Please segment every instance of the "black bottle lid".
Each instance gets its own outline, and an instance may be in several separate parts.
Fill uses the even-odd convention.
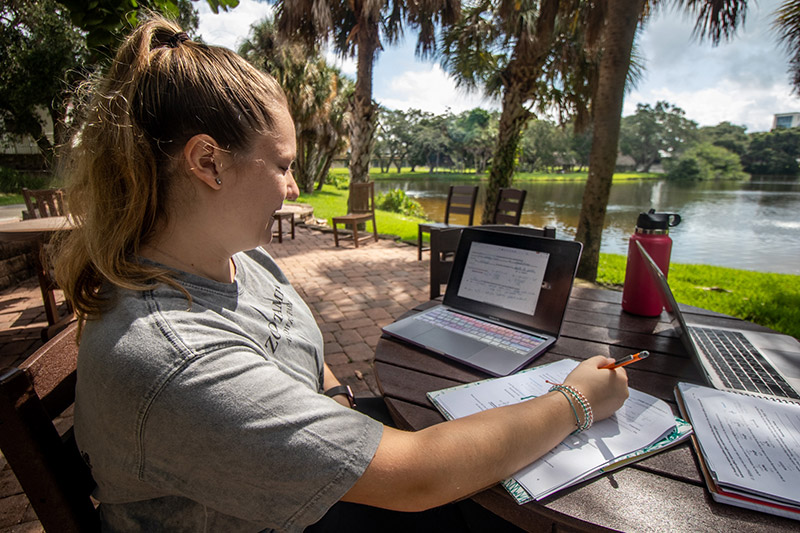
[[[681,219],[680,215],[675,213],[656,213],[655,209],[651,209],[646,213],[640,213],[637,220],[637,228],[645,230],[668,230],[668,228],[676,226],[680,223]]]

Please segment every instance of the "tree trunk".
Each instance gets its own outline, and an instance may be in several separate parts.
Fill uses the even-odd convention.
[[[633,40],[644,4],[644,0],[618,0],[609,3],[603,39],[603,52],[599,69],[599,81],[593,101],[593,127],[589,174],[584,192],[576,237],[584,246],[582,258],[578,270],[578,276],[591,281],[596,281],[603,227],[617,155],[625,84],[629,66]]]
[[[372,79],[375,54],[379,44],[378,26],[377,22],[368,22],[364,21],[357,34],[357,76],[353,99],[353,112],[350,123],[350,140],[351,144],[350,171],[350,183],[369,182],[369,165],[374,136],[377,126],[377,107],[372,100]]]
[[[514,84],[509,84],[504,93],[502,111],[498,127],[498,135],[490,172],[485,203],[481,221],[483,225],[491,222],[496,201],[500,188],[507,187],[511,185],[517,159],[517,151],[523,128],[532,115],[523,105],[523,92],[517,89]]]

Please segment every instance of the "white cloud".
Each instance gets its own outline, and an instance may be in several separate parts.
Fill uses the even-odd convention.
[[[225,12],[220,9],[216,15],[204,0],[196,4],[200,16],[198,32],[208,44],[222,46],[234,50],[247,38],[251,25],[262,20],[273,11],[272,5],[254,0],[240,0],[239,5]]]
[[[747,126],[749,132],[768,130],[771,126],[773,114],[800,110],[800,99],[792,94],[787,72],[788,58],[777,42],[776,35],[772,27],[774,12],[781,0],[764,0],[749,7],[746,25],[740,29],[731,41],[716,46],[691,38],[694,20],[682,14],[680,10],[665,10],[657,14],[646,27],[639,40],[639,53],[646,58],[644,80],[626,97],[623,115],[633,114],[637,103],[653,104],[659,100],[665,100],[683,109],[688,117],[702,126],[715,125],[723,121]]]
[[[633,91],[626,99],[623,115],[627,116],[634,113],[638,102],[653,105],[660,100],[666,101],[683,109],[687,118],[695,121],[701,126],[711,126],[727,120],[734,124],[747,126],[747,132],[765,131],[772,127],[773,114],[794,110],[800,108],[798,99],[790,94],[790,89],[784,84],[775,84],[770,87],[759,88],[747,87],[729,80],[724,80],[716,85],[699,90],[681,89],[677,86],[652,89],[646,92]]]
[[[456,87],[455,83],[442,69],[438,64],[420,64],[421,70],[407,70],[389,79],[384,85],[385,89],[378,93],[376,90],[375,99],[381,104],[391,109],[418,109],[438,114],[444,112],[448,108],[455,114],[477,107],[481,107],[489,109],[497,109],[498,105],[485,99],[480,93],[469,93]]]
[[[325,54],[325,59],[328,64],[336,67],[344,74],[354,79],[355,79],[357,72],[357,64],[354,58],[346,57],[348,58],[343,58],[335,53],[331,47],[327,48]]]
[[[749,8],[747,23],[730,42],[713,48],[708,42],[699,43],[691,38],[693,21],[676,10],[663,10],[652,19],[640,36],[639,53],[646,58],[644,79],[625,99],[624,115],[633,114],[637,103],[655,104],[657,100],[665,100],[683,109],[688,117],[703,126],[726,121],[747,126],[749,132],[769,130],[774,113],[800,111],[800,98],[792,94],[787,72],[788,62],[785,52],[780,49],[771,26],[774,10],[782,0],[763,0]],[[499,103],[487,101],[479,94],[470,94],[456,88],[454,83],[439,65],[414,59],[412,35],[406,35],[407,42],[389,48],[379,55],[374,67],[374,99],[393,110],[414,108],[440,114],[449,109],[455,113],[474,108],[499,109]],[[242,0],[235,9],[214,15],[204,0],[196,4],[200,13],[200,33],[208,42],[234,49],[246,38],[252,24],[264,18],[272,9],[270,4],[253,0]],[[356,77],[356,63],[352,58],[343,59],[328,51],[326,59],[352,78]]]

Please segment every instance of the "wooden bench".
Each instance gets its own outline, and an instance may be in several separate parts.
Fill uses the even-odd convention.
[[[99,516],[90,497],[95,485],[88,467],[80,456],[71,426],[60,436],[52,421],[74,403],[77,366],[76,323],[73,323],[45,344],[19,366],[5,371],[0,377],[0,448],[26,494],[44,529],[55,532],[83,532],[100,531]]]

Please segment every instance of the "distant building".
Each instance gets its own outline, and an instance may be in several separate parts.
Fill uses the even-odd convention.
[[[791,113],[775,114],[773,121],[772,129],[781,128],[787,128],[800,127],[800,112]]]

